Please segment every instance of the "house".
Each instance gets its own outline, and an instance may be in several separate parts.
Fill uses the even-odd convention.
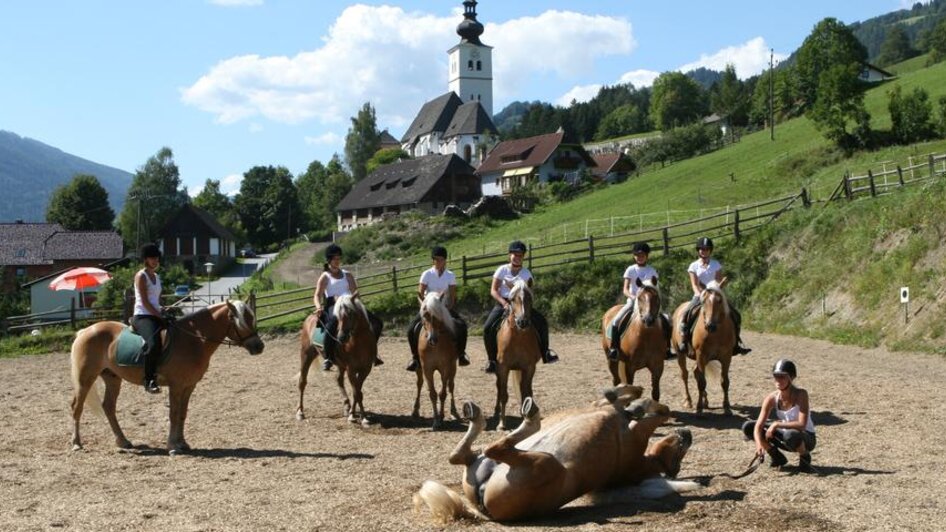
[[[861,63],[861,70],[858,77],[862,81],[869,83],[876,83],[895,78],[895,74],[889,72],[869,63]]]
[[[401,143],[392,135],[385,129],[379,133],[380,145],[379,150],[388,149],[401,149]]]
[[[158,233],[160,246],[165,260],[179,262],[192,273],[204,273],[204,263],[214,263],[213,272],[220,272],[236,260],[237,238],[225,227],[206,211],[188,203],[183,206]]]
[[[475,175],[473,167],[455,154],[432,154],[414,159],[402,161],[382,166],[357,183],[336,207],[338,231],[348,231],[362,225],[366,225],[388,216],[395,216],[410,209],[433,214],[440,213],[447,204],[454,204],[465,208],[480,198],[479,178]]]
[[[592,172],[593,177],[598,180],[610,183],[616,183],[625,181],[630,173],[636,170],[636,165],[630,157],[622,153],[619,152],[615,153],[599,153],[592,156],[595,162],[595,167]]]
[[[100,286],[85,288],[81,290],[53,290],[49,288],[49,283],[60,275],[70,270],[76,266],[69,266],[52,272],[45,276],[35,279],[23,284],[21,287],[30,291],[30,314],[45,313],[39,320],[44,321],[53,321],[71,319],[73,308],[76,312],[75,317],[80,318],[90,317],[92,306],[96,299]],[[114,267],[127,263],[130,259],[126,257],[109,262],[95,265],[95,267],[106,270],[110,270]]]
[[[515,188],[531,182],[546,183],[552,181],[563,180],[572,182],[576,181],[584,170],[595,167],[595,161],[581,145],[563,143],[564,133],[561,129],[555,133],[501,142],[490,152],[485,160],[476,170],[481,179],[482,195],[508,195]]]

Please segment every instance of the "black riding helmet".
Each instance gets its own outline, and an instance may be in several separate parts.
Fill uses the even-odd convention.
[[[696,250],[703,248],[713,249],[714,247],[713,242],[710,238],[706,237],[700,237],[696,243]]]
[[[448,255],[447,256],[447,251],[445,247],[441,246],[433,246],[431,253],[431,258],[442,258],[446,259]]]
[[[518,240],[517,240],[510,243],[508,248],[508,252],[511,253],[517,252],[518,253],[526,253],[527,249],[525,244]]]
[[[155,257],[160,259],[163,256],[158,246],[152,243],[148,243],[143,245],[140,249],[140,255],[141,259],[150,258]]]
[[[786,359],[780,359],[775,362],[772,371],[772,375],[787,375],[794,380],[797,375],[796,367],[793,361]]]
[[[338,256],[342,256],[343,252],[341,247],[336,244],[330,244],[325,250],[325,256],[326,260],[330,260],[334,257]]]
[[[651,251],[649,244],[645,242],[638,242],[633,245],[632,254],[645,253],[649,254]]]

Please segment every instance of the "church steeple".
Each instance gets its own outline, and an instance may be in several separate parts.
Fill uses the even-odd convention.
[[[466,0],[463,2],[464,8],[464,20],[457,26],[457,32],[462,38],[461,42],[468,42],[474,44],[481,45],[479,37],[484,31],[483,25],[476,19],[476,10],[477,0]]]

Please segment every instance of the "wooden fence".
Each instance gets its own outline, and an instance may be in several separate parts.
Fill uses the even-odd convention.
[[[698,236],[708,236],[715,239],[732,238],[736,239],[759,228],[793,207],[811,205],[806,189],[797,194],[738,208],[734,210],[670,225],[606,236],[594,236],[553,244],[530,246],[526,259],[528,269],[537,271],[554,268],[577,262],[593,262],[596,258],[628,255],[633,242],[648,241],[655,253],[666,253],[674,249],[691,247]],[[391,266],[389,270],[358,277],[359,292],[364,297],[403,291],[414,293],[420,273],[429,268],[428,264],[403,267]],[[308,286],[292,290],[256,295],[257,322],[261,322],[313,309],[312,298],[315,286]],[[461,284],[492,276],[498,266],[508,261],[508,254],[504,252],[463,257],[451,264]]]
[[[946,176],[946,154],[930,154],[915,163],[912,157],[906,166],[897,165],[893,168],[876,171],[868,169],[866,175],[857,176],[845,174],[829,199],[828,202],[840,199],[853,199],[859,197],[873,197],[889,193],[896,189],[915,184],[921,184],[939,176]]]

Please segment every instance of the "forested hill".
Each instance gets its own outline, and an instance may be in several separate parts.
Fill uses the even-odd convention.
[[[86,174],[95,176],[108,193],[110,205],[115,212],[120,212],[133,176],[128,172],[86,160],[35,140],[23,137],[11,132],[0,130],[0,208],[0,222],[10,222],[20,219],[31,222],[45,222],[45,213],[51,193],[59,186],[70,182],[76,174]]]
[[[881,57],[882,47],[889,31],[894,27],[902,29],[912,46],[916,48],[924,33],[933,28],[946,14],[946,0],[933,0],[928,3],[915,2],[911,9],[903,9],[895,11],[859,22],[842,21],[847,23],[857,38],[867,48],[869,61],[877,63],[884,63]]]

